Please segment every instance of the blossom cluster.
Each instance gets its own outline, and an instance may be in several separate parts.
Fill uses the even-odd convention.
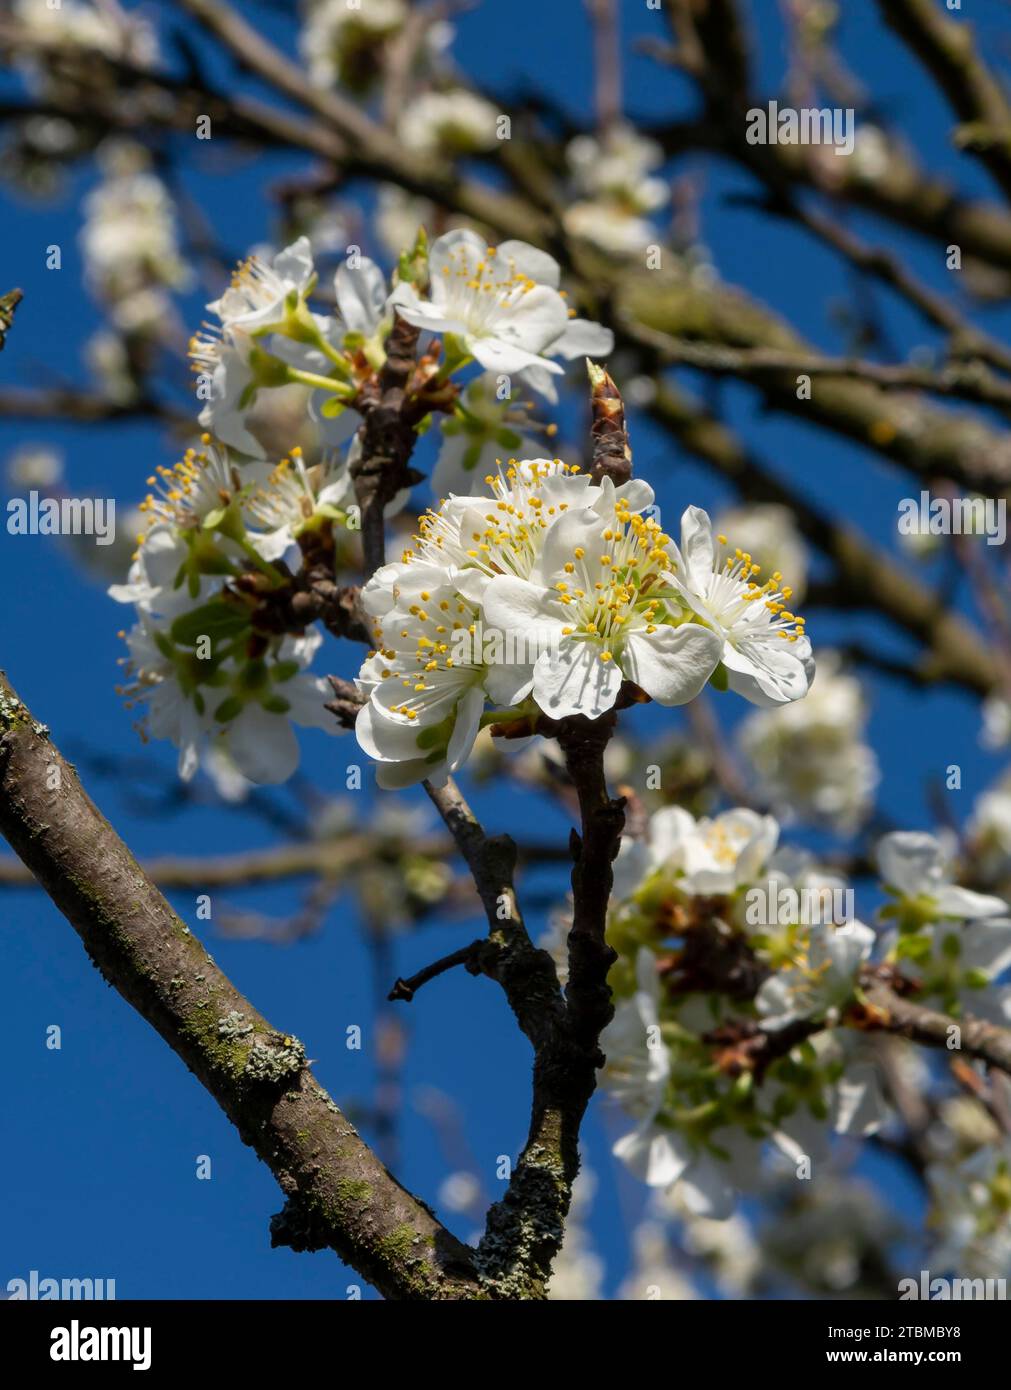
[[[298,762],[291,721],[336,729],[324,708],[324,683],[305,672],[322,634],[278,619],[277,592],[287,590],[307,551],[323,557],[337,580],[339,531],[359,525],[352,478],[363,397],[374,391],[395,315],[425,331],[426,380],[446,381],[468,368],[495,369],[553,397],[562,359],[588,348],[609,349],[612,335],[598,325],[573,318],[560,291],[558,266],[550,257],[518,241],[491,247],[471,232],[450,232],[428,247],[422,234],[401,258],[392,287],[378,266],[351,248],[334,275],[332,305],[323,312],[310,301],[319,282],[310,242],[303,236],[272,257],[252,256],[240,265],[190,345],[205,436],[173,469],[159,468],[148,481],[153,491],[141,508],[146,523],[127,583],[113,586],[112,597],[135,605],[139,622],[129,637],[130,699],[148,704],[147,730],[180,746],[180,773],[190,778],[204,753],[226,755],[252,781],[283,781]],[[450,443],[454,429],[485,444],[518,441],[504,420],[508,405],[486,397],[481,376],[445,395]],[[156,186],[134,179],[122,192],[140,216],[158,216]],[[462,669],[477,670],[474,660],[453,673],[441,718],[456,712],[467,689]],[[87,234],[98,279],[109,257],[97,228]],[[405,490],[386,507],[388,516],[404,505]],[[382,578],[372,581],[368,605],[374,607]],[[391,631],[384,645],[406,642]],[[443,478],[453,466],[451,460],[439,462]],[[399,707],[390,718],[408,720]]]
[[[129,654],[125,664],[130,679],[122,691],[131,704],[145,703],[149,712],[142,730],[172,741],[179,749],[179,775],[191,780],[202,758],[222,756],[250,782],[284,782],[298,764],[298,747],[291,723],[336,731],[334,722],[324,709],[329,687],[306,671],[323,639],[319,630],[293,636],[259,628],[255,615],[262,598],[285,581],[275,562],[303,536],[325,532],[344,517],[351,486],[345,462],[333,458],[307,468],[298,448],[272,468],[251,462],[241,467],[205,435],[200,447],[189,450],[174,468],[159,468],[149,481],[154,489],[142,507],[148,521],[126,583],[109,589],[113,599],[134,605],[138,621],[126,637]]]
[[[603,1083],[633,1126],[615,1143],[615,1153],[650,1186],[676,1189],[689,1211],[718,1218],[731,1213],[737,1192],[755,1187],[764,1152],[774,1148],[797,1164],[826,1161],[830,1134],[873,1134],[888,1118],[874,1054],[867,1045],[864,975],[881,969],[905,977],[908,991],[957,1018],[967,1015],[1004,1023],[1011,1017],[1011,988],[1000,981],[1011,962],[1011,910],[1003,900],[973,892],[951,882],[941,843],[928,833],[894,832],[880,840],[877,857],[886,901],[878,931],[852,915],[843,880],[818,868],[809,856],[781,845],[775,819],[742,807],[702,821],[675,806],[653,813],[646,837],[625,843],[617,861],[607,938],[620,955],[610,978],[618,999],[615,1016],[600,1041],[607,1058]]]
[[[418,534],[400,561],[379,569],[363,591],[363,603],[373,619],[376,646],[359,673],[359,688],[368,698],[355,726],[360,744],[379,764],[380,785],[404,785],[426,777],[437,785],[467,759],[483,721],[494,723],[600,717],[614,707],[625,683],[664,707],[686,704],[710,681],[767,707],[803,697],[813,676],[812,650],[801,619],[786,608],[790,590],[778,573],[761,583],[751,557],[730,548],[725,537],[714,538],[707,513],[692,506],[683,513],[680,548],[653,517],[654,491],[642,481],[592,483],[590,476],[559,460],[513,460],[486,478],[487,495],[451,496],[420,518]]]

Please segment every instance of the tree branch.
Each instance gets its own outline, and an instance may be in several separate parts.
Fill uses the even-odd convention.
[[[534,1047],[531,1119],[526,1143],[516,1163],[505,1196],[490,1209],[477,1258],[485,1284],[503,1298],[543,1298],[553,1262],[563,1239],[573,1183],[579,1170],[578,1138],[581,1121],[596,1084],[596,1070],[601,1061],[596,1034],[588,1035],[589,1019],[581,1030],[563,998],[550,954],[533,946],[523,922],[512,882],[516,851],[509,837],[488,837],[452,779],[442,788],[425,787],[465,856],[485,907],[490,932],[478,957],[482,971],[499,982],[520,1025]]]
[[[223,1108],[243,1139],[271,1169],[289,1200],[273,1224],[273,1242],[301,1249],[331,1248],[391,1299],[469,1299],[483,1296],[471,1252],[440,1224],[428,1208],[396,1182],[312,1075],[301,1042],[275,1030],[233,986],[140,868],[122,841],[85,794],[75,773],[0,672],[0,830],[74,928],[103,976],[161,1035]]]
[[[947,1049],[958,1055],[967,1055],[1011,1076],[1011,1032],[969,1015],[956,1019],[896,992],[886,983],[866,970],[862,982],[863,991],[871,1006],[880,1016],[876,1018],[871,1014],[861,1026],[873,1029],[880,1029],[928,1047]],[[950,1045],[954,1029],[958,1030],[958,1047],[953,1049]]]

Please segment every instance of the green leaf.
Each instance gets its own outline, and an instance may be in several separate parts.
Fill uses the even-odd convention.
[[[175,642],[184,646],[195,646],[202,636],[208,636],[213,643],[235,636],[248,627],[248,614],[229,603],[219,599],[198,607],[182,615],[174,621],[170,629],[170,635]]]
[[[227,723],[237,718],[244,708],[244,702],[236,695],[230,695],[217,706],[214,716],[219,723]]]
[[[710,678],[710,683],[715,690],[722,692],[726,692],[729,688],[728,677],[728,672],[721,661],[717,665]]]

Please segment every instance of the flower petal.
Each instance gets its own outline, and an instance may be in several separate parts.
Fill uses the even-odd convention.
[[[723,645],[717,634],[690,622],[679,627],[661,626],[654,633],[634,632],[627,639],[620,658],[623,674],[660,704],[666,706],[685,704],[699,694],[714,671],[721,657]]]
[[[599,645],[595,642],[563,638],[556,652],[544,652],[535,663],[533,692],[536,702],[545,713],[556,719],[581,714],[593,720],[613,707],[622,683],[622,673],[614,660],[603,662]]]
[[[269,713],[257,704],[248,704],[228,728],[224,737],[229,753],[238,769],[249,781],[259,784],[276,784],[286,781],[297,768],[299,760],[299,745],[292,726],[287,717]]]

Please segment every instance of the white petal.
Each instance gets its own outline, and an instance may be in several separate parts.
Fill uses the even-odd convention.
[[[736,1192],[731,1179],[729,1165],[710,1154],[702,1153],[694,1160],[678,1182],[678,1192],[688,1210],[694,1215],[720,1221],[728,1219],[733,1213],[736,1203]]]
[[[493,320],[493,332],[496,337],[513,343],[535,353],[540,353],[550,347],[552,353],[556,352],[556,342],[565,331],[568,323],[568,313],[565,302],[557,292],[544,286],[538,286],[524,292],[518,299],[505,306]]]
[[[367,337],[375,333],[381,319],[387,294],[385,277],[382,271],[371,259],[363,258],[357,267],[352,267],[345,262],[338,269],[335,276],[335,293],[340,314],[349,330],[361,333]]]
[[[477,337],[467,334],[466,339],[467,347],[477,362],[488,371],[510,375],[521,373],[534,367],[549,373],[562,373],[562,368],[524,347],[497,337]],[[466,331],[459,329],[450,329],[449,331]]]
[[[690,1161],[690,1152],[684,1140],[673,1131],[647,1125],[624,1136],[614,1144],[612,1152],[627,1165],[632,1173],[650,1186],[666,1188],[679,1179]]]
[[[484,684],[491,702],[497,706],[507,707],[517,704],[529,695],[533,682],[533,664],[508,666],[504,665],[487,667],[485,675]]]
[[[728,642],[723,650],[723,661],[727,671],[729,688],[760,708],[772,708],[802,698],[807,692],[809,685],[808,673],[804,663],[781,645],[783,640],[770,638],[768,640],[733,646]]]
[[[654,633],[634,632],[627,639],[621,657],[621,666],[625,677],[636,684],[661,705],[674,706],[686,703],[699,694],[720,660],[723,644],[716,634],[695,624],[685,624],[677,628],[666,625],[658,627]]]
[[[495,576],[486,587],[483,596],[485,627],[497,629],[504,633],[522,634],[530,645],[546,648],[561,642],[561,631],[564,625],[559,613],[559,607],[552,590],[512,576]]]
[[[565,564],[575,559],[575,550],[580,547],[585,553],[581,561],[588,573],[598,574],[600,558],[608,551],[608,544],[603,538],[604,522],[602,516],[592,507],[567,511],[553,522],[544,535],[541,557],[536,569],[545,583],[549,584],[563,573]]]
[[[273,268],[278,277],[300,289],[304,289],[314,271],[311,244],[309,238],[303,235],[276,255],[273,262]]]
[[[681,518],[681,553],[685,567],[687,580],[699,594],[707,592],[714,573],[714,551],[711,519],[703,509],[692,506],[686,509]]]
[[[833,1100],[833,1127],[837,1133],[866,1135],[875,1133],[888,1117],[888,1110],[883,1097],[876,1069],[867,1063],[849,1067],[846,1074],[837,1083]]]
[[[561,336],[550,344],[550,351],[569,360],[580,357],[598,358],[610,354],[614,347],[614,335],[612,331],[598,323],[589,320],[576,318],[569,320]]]
[[[516,240],[508,240],[497,244],[496,261],[501,257],[512,263],[518,272],[541,284],[557,290],[560,282],[560,269],[557,261],[545,252],[524,242]]]
[[[552,718],[559,719],[578,714],[594,719],[612,708],[622,683],[622,673],[615,661],[601,661],[601,649],[596,642],[563,638],[556,653],[544,652],[534,666],[534,698],[542,710]]]
[[[966,920],[976,919],[1007,914],[1008,904],[1000,898],[975,892],[956,885],[944,885],[937,892],[938,909],[941,915]]]
[[[427,301],[420,300],[413,286],[405,283],[398,286],[391,295],[388,304],[395,309],[406,322],[434,333],[443,333],[450,332],[462,335],[467,332],[467,325],[460,320],[447,315],[440,307]]]
[[[941,875],[941,846],[934,836],[920,832],[899,832],[888,833],[879,842],[877,848],[878,865],[884,882],[905,896],[913,897],[935,888]]]
[[[249,781],[259,784],[277,784],[285,781],[296,770],[299,760],[299,746],[293,729],[287,717],[266,712],[259,704],[248,704],[228,728],[225,735],[228,751],[238,769]]]
[[[480,726],[480,719],[484,709],[485,701],[484,692],[479,688],[475,687],[467,691],[459,703],[456,713],[456,720],[446,753],[446,761],[449,769],[454,772],[465,762],[471,751]]]
[[[451,275],[460,267],[461,260],[466,259],[472,268],[487,256],[487,244],[478,233],[468,228],[455,228],[445,233],[433,242],[429,250],[429,270],[432,284],[436,286],[443,277],[443,270],[448,268]]]
[[[559,370],[555,365],[542,361],[537,365],[526,368],[521,374],[521,378],[524,383],[544,398],[548,403],[555,404],[558,400],[558,393],[554,378],[558,374]]]
[[[302,727],[318,728],[332,734],[340,733],[340,727],[332,714],[324,708],[325,703],[333,698],[333,693],[328,683],[321,678],[299,675],[276,686],[276,693],[288,701],[291,707],[287,717]]]
[[[358,743],[369,756],[379,762],[398,762],[418,760],[420,752],[417,741],[417,734],[412,724],[390,718],[371,700],[360,710],[355,723],[355,732]]]
[[[993,980],[1011,965],[1011,921],[1004,920],[974,921],[960,933],[961,949],[960,961],[964,968],[984,970]]]

